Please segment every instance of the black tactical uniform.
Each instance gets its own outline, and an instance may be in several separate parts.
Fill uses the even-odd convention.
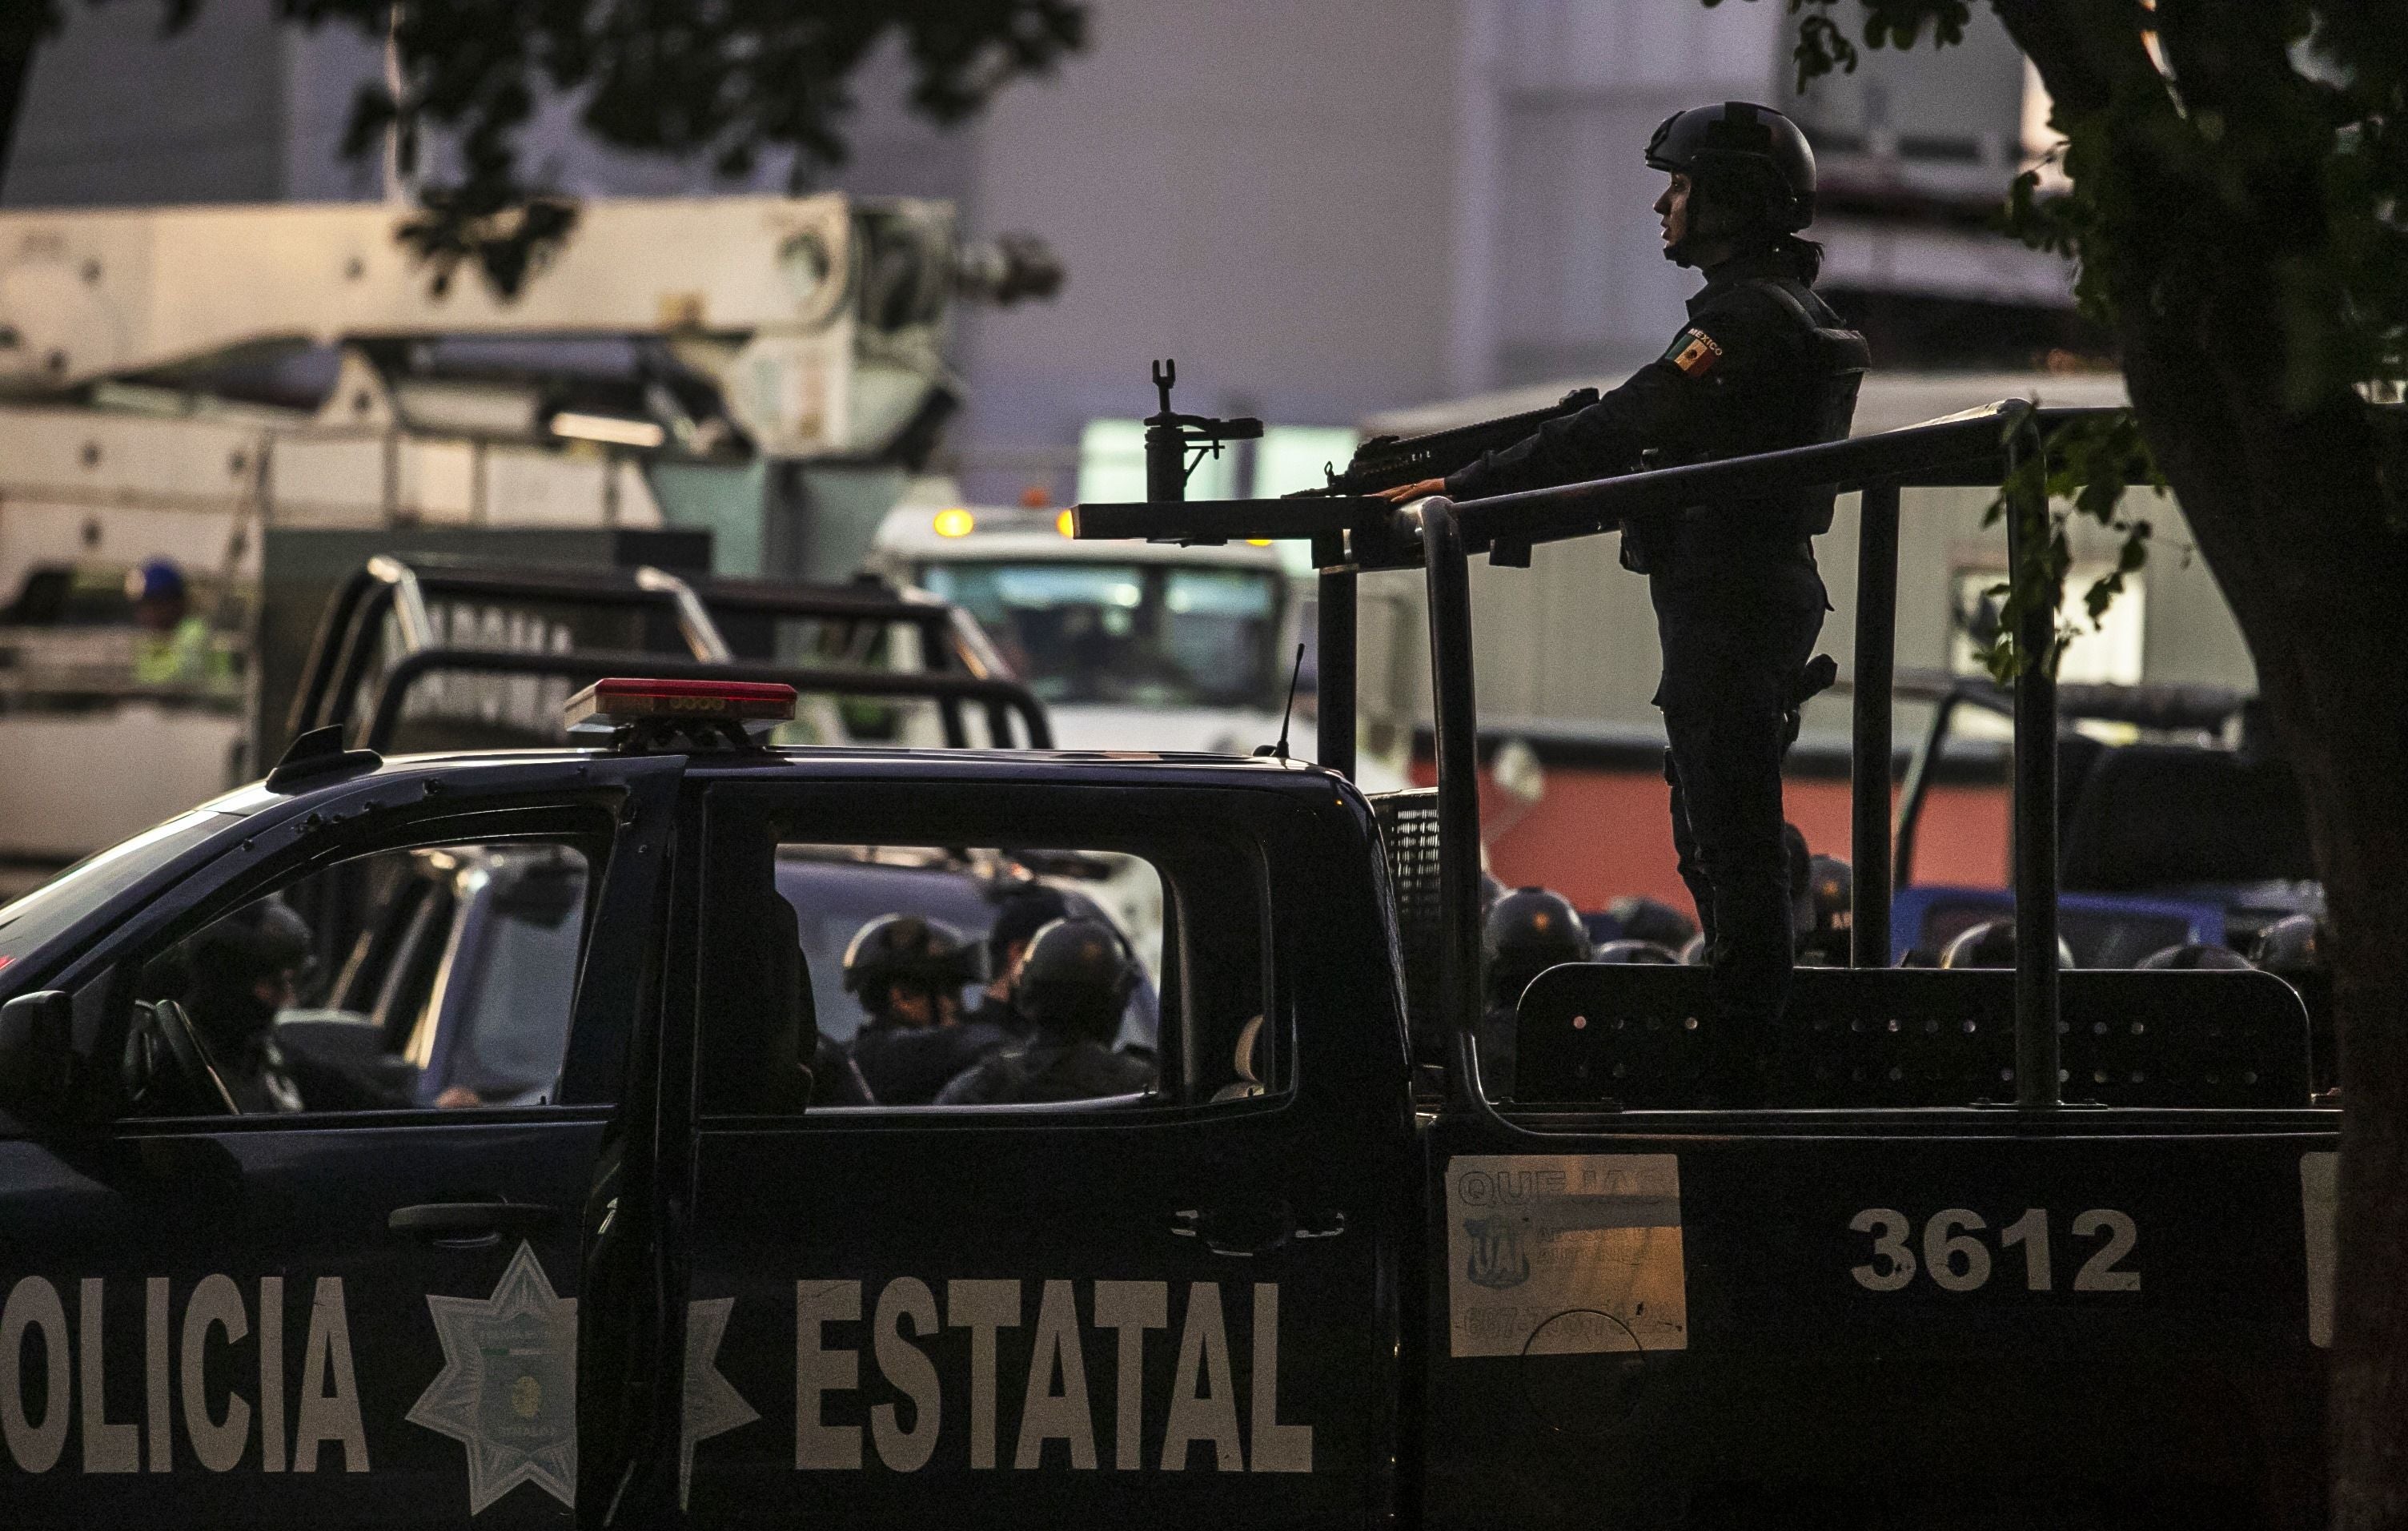
[[[1135,960],[1119,932],[1099,919],[1082,917],[1053,921],[1033,935],[1011,995],[1015,1007],[1034,1028],[1027,1040],[989,1054],[947,1085],[935,1100],[939,1105],[1051,1103],[1141,1091],[1153,1086],[1155,1072],[1146,1060],[1113,1050],[1111,1044],[1140,975]]]
[[[1827,600],[1809,540],[1829,527],[1832,494],[1800,489],[1698,505],[1624,528],[1623,563],[1649,577],[1664,662],[1655,701],[1665,714],[1673,829],[1682,876],[1695,898],[1713,962],[1714,1004],[1728,1034],[1759,1032],[1777,1018],[1787,993],[1791,951],[1780,766]],[[1649,164],[1692,176],[1691,223],[1718,212],[1724,227],[1704,231],[1740,252],[1713,266],[1664,355],[1593,404],[1448,477],[1449,497],[1468,499],[1845,437],[1867,354],[1863,343],[1811,289],[1813,249],[1789,236],[1811,217],[1813,158],[1797,128],[1771,109],[1733,102],[1669,118],[1649,146]]]

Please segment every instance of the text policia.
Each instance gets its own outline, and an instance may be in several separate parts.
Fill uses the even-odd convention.
[[[37,1275],[17,1280],[0,1312],[0,1434],[17,1468],[39,1474],[60,1464],[71,1420],[80,1417],[80,1469],[94,1473],[169,1470],[175,1458],[173,1421],[179,1415],[191,1456],[211,1471],[229,1471],[256,1445],[259,1470],[309,1472],[320,1467],[322,1446],[337,1445],[343,1472],[370,1470],[342,1279],[317,1278],[297,1357],[301,1375],[288,1412],[287,1318],[283,1277],[261,1277],[253,1305],[231,1276],[208,1275],[184,1293],[179,1325],[171,1324],[170,1282],[162,1276],[144,1279],[140,1340],[123,1331],[108,1338],[108,1284],[96,1277],[77,1284],[74,1329],[58,1286]],[[108,1419],[105,1379],[138,1353],[143,1366],[145,1406],[140,1418]],[[250,1338],[256,1318],[256,1376],[234,1379],[215,1397],[204,1379],[210,1353]],[[32,1369],[22,1362],[36,1348],[47,1380],[40,1397],[27,1398]],[[171,1332],[181,1386],[170,1391]],[[255,1397],[245,1397],[244,1380],[255,1383]]]

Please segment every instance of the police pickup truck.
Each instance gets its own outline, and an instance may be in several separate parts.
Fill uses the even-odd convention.
[[[1477,903],[1464,553],[1480,508],[1323,500],[1311,512],[1332,581],[1419,542],[1431,585],[1441,775],[1438,790],[1371,802],[1336,772],[1280,758],[760,747],[745,730],[781,705],[774,686],[704,678],[595,686],[607,746],[383,758],[320,735],[265,781],[136,837],[0,912],[0,1495],[9,1525],[979,1524],[1708,1525],[2304,1524],[2317,1522],[2335,1112],[2308,1109],[2303,1016],[2266,974],[2017,975],[1839,970],[1800,975],[1792,1108],[1699,1109],[1689,1082],[1712,1032],[1688,970],[1558,967],[1523,997],[1517,1100],[1484,1091],[1474,1045]],[[1036,859],[1111,852],[1151,868],[1166,908],[1154,1083],[1130,1094],[1030,1106],[810,1105],[814,987],[780,864],[835,845],[903,865],[937,847]],[[429,853],[576,859],[572,1003],[555,1074],[538,1090],[476,1102],[231,1115],[197,1017],[150,987],[153,962],[217,918],[384,857]],[[1082,507],[1082,534],[1239,524],[1292,503]],[[1995,419],[1917,441],[1924,457],[2000,432]]]

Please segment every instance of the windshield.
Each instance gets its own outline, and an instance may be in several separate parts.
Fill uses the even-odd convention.
[[[185,813],[82,860],[25,895],[0,907],[0,969],[31,955],[51,938],[73,928],[214,833],[240,821],[236,816],[206,809]]]
[[[964,562],[930,564],[920,572],[924,588],[968,610],[1038,696],[1050,704],[1098,703],[1153,707],[1276,707],[1282,678],[1278,672],[1281,576],[1275,570],[1130,564]]]

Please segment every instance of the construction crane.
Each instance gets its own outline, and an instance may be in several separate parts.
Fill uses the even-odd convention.
[[[611,561],[558,541],[679,530],[710,534],[702,572],[829,580],[851,575],[908,476],[934,452],[959,392],[943,353],[954,304],[1051,296],[1062,275],[1042,244],[1025,236],[969,242],[944,202],[825,195],[589,200],[569,238],[507,299],[466,271],[440,287],[395,234],[404,210],[381,203],[0,211],[0,750],[19,758],[71,759],[137,739],[180,764],[149,776],[179,801],[126,802],[100,818],[139,825],[222,784],[259,699],[262,647],[308,640],[321,577],[304,603],[268,550],[324,534],[461,555],[489,542],[509,556]],[[208,639],[180,675],[136,663],[146,636],[126,580],[166,563]],[[0,787],[0,822],[59,821],[45,796],[12,803]]]

